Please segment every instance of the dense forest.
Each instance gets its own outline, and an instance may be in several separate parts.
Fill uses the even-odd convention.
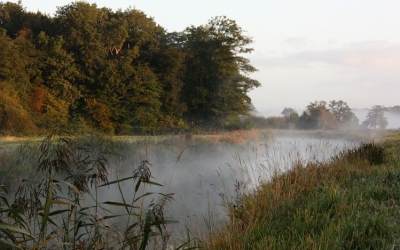
[[[244,55],[252,52],[252,40],[234,21],[222,16],[211,18],[205,25],[188,27],[180,32],[168,32],[138,9],[114,10],[81,1],[77,1],[59,8],[53,16],[29,12],[20,3],[0,2],[0,133],[4,135],[18,135],[33,134],[58,128],[63,128],[75,133],[91,130],[109,134],[146,134],[193,130],[197,128],[217,129],[234,129],[241,126],[240,115],[246,115],[251,108],[251,100],[247,93],[261,84],[248,76],[256,70]]]
[[[333,100],[329,104],[324,101],[316,101],[309,104],[301,115],[291,108],[285,108],[279,117],[258,117],[248,95],[249,91],[261,85],[249,76],[257,70],[245,56],[253,51],[252,40],[234,21],[222,16],[211,18],[205,25],[188,27],[180,32],[169,32],[140,10],[132,9],[114,11],[110,9],[81,1],[77,1],[58,8],[54,15],[29,12],[20,3],[0,2],[0,135],[32,135],[56,129],[63,129],[76,134],[92,131],[113,135],[154,134],[258,128],[294,129],[334,129],[366,127],[375,128],[386,128],[387,122],[383,112],[388,111],[399,113],[400,106],[389,108],[375,105],[361,124],[346,102]]]

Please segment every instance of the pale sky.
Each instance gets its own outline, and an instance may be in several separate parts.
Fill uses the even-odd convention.
[[[341,100],[346,101],[351,108],[370,108],[374,105],[394,106],[400,104],[400,0],[377,1],[373,0],[290,0],[281,1],[275,0],[264,1],[260,0],[241,1],[237,0],[98,0],[91,0],[87,3],[96,3],[98,7],[106,7],[116,10],[131,7],[143,11],[148,17],[153,17],[157,24],[170,31],[181,31],[191,25],[199,26],[207,23],[210,18],[223,15],[236,21],[254,41],[252,45],[254,52],[250,55],[246,55],[259,71],[249,76],[260,81],[262,86],[249,93],[257,110],[263,113],[273,111],[279,114],[285,106],[302,110],[311,102],[318,100]],[[73,2],[66,0],[22,0],[22,5],[29,11],[40,12],[54,15],[57,6],[64,6]]]

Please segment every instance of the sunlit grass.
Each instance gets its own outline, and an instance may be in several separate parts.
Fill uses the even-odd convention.
[[[285,173],[279,173],[273,176],[271,180],[264,182],[251,192],[243,196],[229,207],[230,218],[219,232],[207,235],[204,239],[203,246],[207,249],[395,249],[399,248],[400,225],[399,209],[400,203],[400,147],[398,135],[386,137],[386,144],[364,143],[359,147],[346,150],[327,163],[299,163]]]

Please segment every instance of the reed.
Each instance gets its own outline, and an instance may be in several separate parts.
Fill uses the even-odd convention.
[[[23,179],[14,194],[14,201],[8,189],[15,187],[3,181],[13,176],[21,170],[7,169],[2,180],[0,198],[0,249],[142,249],[167,249],[168,239],[167,225],[177,221],[164,218],[164,206],[173,199],[173,194],[144,192],[146,186],[163,186],[151,180],[152,176],[148,161],[144,160],[128,177],[108,179],[113,171],[109,164],[109,159],[122,159],[123,154],[115,154],[109,149],[115,146],[114,142],[94,136],[87,138],[74,138],[69,134],[61,136],[48,135],[41,143],[24,145],[16,152],[14,160],[19,162],[18,166],[25,170],[29,168],[30,179]],[[119,197],[115,197],[111,200],[105,200],[100,196],[101,190],[116,186],[119,191]],[[122,191],[122,184],[133,186],[133,191],[127,194]],[[21,163],[19,153],[28,158],[25,162]],[[115,225],[117,219],[127,223]],[[11,161],[4,155],[4,163]],[[183,243],[181,249],[187,244]]]

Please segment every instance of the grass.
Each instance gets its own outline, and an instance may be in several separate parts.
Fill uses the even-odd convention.
[[[219,232],[206,236],[203,240],[203,248],[208,249],[398,249],[400,245],[400,139],[399,134],[385,137],[385,143],[363,143],[360,147],[344,151],[327,163],[299,163],[291,170],[283,174],[277,174],[269,181],[263,183],[250,193],[244,195],[236,205],[228,207],[230,212],[230,218]]]

